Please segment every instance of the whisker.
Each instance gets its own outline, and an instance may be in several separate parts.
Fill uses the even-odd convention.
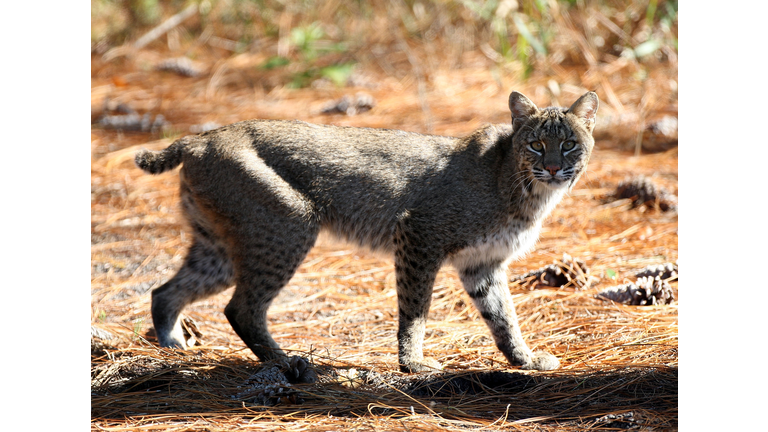
[[[528,178],[525,174],[528,174],[522,171],[520,179],[516,180],[513,184],[512,186],[512,190],[517,190],[520,185],[524,185],[526,180],[530,180],[530,181],[532,185],[533,180]]]

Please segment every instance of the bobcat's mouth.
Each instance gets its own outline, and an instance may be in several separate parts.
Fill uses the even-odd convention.
[[[557,190],[567,186],[569,183],[568,179],[563,179],[555,177],[551,177],[550,179],[544,180],[539,180],[540,183],[542,183],[549,188],[553,190]]]
[[[552,190],[558,190],[565,187],[570,187],[575,171],[573,167],[568,167],[560,169],[553,173],[551,171],[535,167],[532,171],[534,179],[548,188]]]
[[[553,175],[547,173],[539,172],[535,172],[533,178],[539,183],[544,184],[548,189],[556,190],[567,186],[570,182],[570,177],[564,176],[559,174]]]

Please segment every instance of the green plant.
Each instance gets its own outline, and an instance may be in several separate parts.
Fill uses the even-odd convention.
[[[635,46],[632,50],[632,54],[639,59],[646,59],[666,45],[674,47],[677,51],[677,38],[673,35],[671,30],[677,21],[677,1],[670,1],[664,2],[662,8],[658,8],[658,0],[649,0],[648,4],[645,11],[645,25],[650,29],[648,39]]]
[[[529,0],[521,2],[522,10],[518,11],[513,8],[515,2],[499,1],[478,2],[469,0],[462,0],[461,4],[475,15],[480,24],[488,27],[497,45],[496,49],[504,62],[517,61],[522,65],[524,79],[532,72],[537,54],[543,56],[548,54],[547,44],[553,35],[550,29],[552,21],[549,11],[549,6],[547,0]]]
[[[657,6],[657,0],[649,0],[649,4],[646,8],[646,24],[649,28],[653,26],[653,22],[654,16],[656,12]]]
[[[290,59],[284,57],[278,56],[271,57],[259,67],[265,70],[270,70],[288,65],[290,63]]]
[[[301,88],[309,86],[315,80],[321,78],[325,78],[329,80],[337,86],[342,87],[347,82],[355,67],[355,63],[351,63],[335,64],[324,67],[311,67],[297,73],[292,76],[292,80],[288,87],[293,88]]]
[[[678,48],[678,42],[676,37],[672,33],[671,29],[677,22],[678,8],[678,4],[677,0],[669,1],[664,4],[664,10],[659,20],[659,25],[661,30],[665,34],[671,45],[673,45],[676,51]]]
[[[348,50],[348,44],[341,42],[336,42],[326,39],[326,34],[319,22],[314,22],[309,25],[293,28],[290,33],[291,46],[296,50],[301,70],[293,74],[288,86],[292,88],[300,88],[309,86],[313,81],[319,78],[326,78],[337,86],[341,87],[347,82],[355,67],[355,62],[345,62],[329,61],[328,56],[332,54],[342,53]],[[280,56],[275,56],[270,58],[260,66],[261,69],[269,70],[291,65],[291,59]],[[328,65],[321,66],[324,62]]]
[[[138,340],[141,336],[140,335],[143,325],[143,318],[138,318],[134,320],[133,325],[134,323],[133,330],[133,339],[134,341]]]
[[[293,28],[290,33],[290,40],[292,45],[302,54],[305,59],[310,61],[316,59],[322,49],[319,47],[318,42],[326,35],[319,24],[320,23],[315,22],[303,27]]]
[[[350,63],[334,64],[320,69],[320,76],[328,79],[341,88],[348,80],[355,68],[355,63],[349,62]]]

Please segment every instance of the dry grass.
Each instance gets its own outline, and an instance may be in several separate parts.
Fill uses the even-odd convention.
[[[162,113],[172,126],[168,135],[186,134],[191,126],[211,121],[224,124],[248,118],[297,118],[311,122],[394,128],[459,136],[486,122],[508,122],[507,99],[510,90],[522,91],[540,105],[569,103],[587,89],[597,89],[601,100],[597,146],[587,174],[547,221],[536,251],[510,267],[510,275],[519,275],[551,263],[565,252],[585,262],[599,282],[585,290],[548,288],[531,291],[511,285],[524,334],[531,348],[549,350],[561,360],[562,368],[552,372],[522,372],[508,367],[451,268],[442,269],[436,283],[424,351],[445,364],[445,372],[432,375],[406,375],[397,373],[396,304],[392,261],[322,238],[270,310],[271,331],[283,348],[311,357],[321,372],[320,384],[292,387],[294,395],[269,408],[236,397],[260,365],[231,329],[222,311],[232,291],[207,299],[185,310],[203,333],[198,345],[185,352],[164,351],[155,346],[149,310],[151,289],[168,279],[180,264],[189,241],[178,208],[177,171],[155,176],[144,175],[131,162],[137,148],[162,148],[172,141],[158,134],[121,132],[93,127],[92,141],[92,324],[116,336],[92,352],[92,430],[373,430],[595,430],[639,426],[650,431],[677,427],[678,302],[665,306],[627,306],[596,299],[595,293],[630,278],[642,267],[678,260],[677,215],[609,199],[618,184],[628,176],[643,175],[677,194],[677,150],[633,156],[637,137],[649,119],[676,112],[676,59],[640,61],[618,57],[592,47],[595,34],[607,41],[639,37],[643,24],[609,26],[620,21],[605,10],[575,9],[551,17],[558,32],[547,57],[537,57],[534,72],[523,82],[517,62],[497,62],[483,45],[483,29],[474,30],[472,42],[458,42],[445,32],[428,43],[407,32],[374,32],[346,54],[357,59],[360,82],[371,87],[285,89],[291,70],[261,70],[258,66],[279,49],[280,37],[262,38],[258,49],[233,52],[185,35],[207,27],[193,18],[176,36],[164,37],[144,48],[105,58],[102,52],[92,56],[92,104],[95,120],[105,104],[126,103],[140,113]],[[359,116],[320,115],[324,103],[359,90],[367,91],[379,102],[373,110]],[[152,70],[152,65],[166,58],[191,53],[207,70],[202,76],[190,79]],[[386,14],[367,23],[376,31],[393,21]],[[314,17],[293,16],[293,25],[324,17],[319,10]],[[452,21],[455,26],[471,24],[468,18]],[[343,29],[351,35],[359,21]]]

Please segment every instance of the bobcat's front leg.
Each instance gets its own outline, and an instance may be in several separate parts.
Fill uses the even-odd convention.
[[[441,263],[440,259],[420,242],[411,242],[412,238],[406,238],[401,231],[396,238],[395,266],[397,289],[399,323],[398,328],[398,355],[401,372],[418,372],[436,370],[441,370],[442,366],[435,359],[423,357],[423,345],[426,322],[430,305],[434,282]]]
[[[551,370],[559,367],[559,362],[555,356],[542,351],[532,352],[523,339],[511,296],[508,289],[506,267],[503,263],[489,263],[459,269],[460,277],[466,290],[484,319],[490,330],[497,346],[511,364],[515,366],[520,366],[524,369]]]

